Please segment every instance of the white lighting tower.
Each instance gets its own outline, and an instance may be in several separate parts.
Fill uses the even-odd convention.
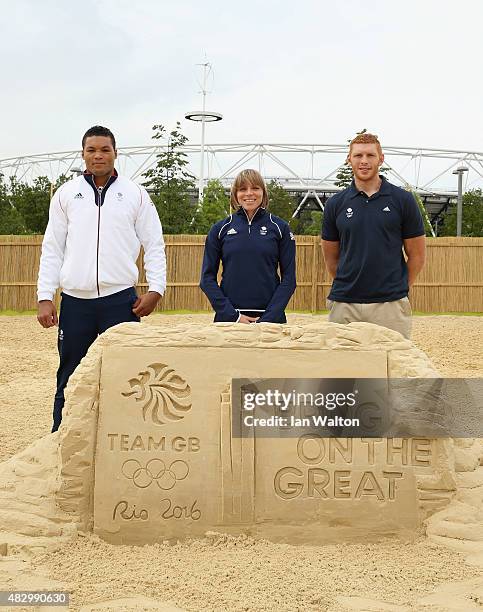
[[[204,162],[205,140],[205,123],[221,121],[223,117],[221,113],[210,111],[206,111],[206,94],[208,93],[206,87],[207,78],[212,70],[212,65],[208,62],[199,65],[203,67],[203,81],[201,93],[202,95],[202,111],[190,111],[185,114],[185,118],[192,121],[196,121],[201,123],[201,151],[200,172],[198,186],[198,207],[203,200],[204,178]]]

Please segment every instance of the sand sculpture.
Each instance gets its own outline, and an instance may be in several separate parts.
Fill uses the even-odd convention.
[[[15,548],[27,543],[43,547],[54,538],[69,538],[78,531],[93,531],[111,543],[143,544],[177,538],[202,536],[209,530],[256,535],[276,541],[320,543],[377,539],[392,534],[406,538],[421,534],[427,522],[433,537],[483,539],[477,496],[481,508],[480,442],[475,440],[387,439],[241,439],[230,436],[230,382],[233,377],[432,377],[437,375],[425,354],[395,332],[369,324],[356,323],[346,326],[330,324],[299,327],[264,324],[249,326],[226,324],[202,326],[155,327],[126,323],[108,331],[95,343],[74,374],[67,389],[65,418],[60,431],[42,438],[0,466],[0,544]],[[467,530],[458,517],[463,506]]]

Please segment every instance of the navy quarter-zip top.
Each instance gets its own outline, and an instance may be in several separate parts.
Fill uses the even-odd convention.
[[[210,301],[215,312],[215,322],[237,321],[241,312],[260,316],[259,322],[286,323],[285,309],[296,287],[295,274],[295,241],[286,222],[260,207],[250,220],[242,208],[237,212],[213,225],[206,239],[200,286]],[[217,277],[220,261],[223,267],[221,283],[218,286]]]

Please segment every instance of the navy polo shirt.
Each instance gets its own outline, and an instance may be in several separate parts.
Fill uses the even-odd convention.
[[[338,241],[340,245],[340,254],[336,275],[328,298],[334,301],[356,303],[372,303],[398,300],[408,295],[408,272],[402,250],[403,240],[425,234],[422,217],[418,205],[411,193],[388,182],[383,176],[380,191],[369,197],[363,192],[359,191],[353,181],[351,186],[331,197],[325,206],[322,231],[322,239],[329,241]]]

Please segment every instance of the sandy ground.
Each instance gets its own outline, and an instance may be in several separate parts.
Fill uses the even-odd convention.
[[[351,610],[424,610],[431,611],[483,609],[483,590],[476,577],[481,577],[481,568],[467,563],[460,554],[424,541],[410,544],[389,541],[374,545],[297,547],[213,534],[201,541],[139,548],[110,546],[94,537],[81,537],[56,552],[35,556],[29,560],[0,560],[0,589],[43,588],[66,588],[72,593],[70,610],[181,610],[323,610],[332,612]],[[32,316],[2,316],[0,320],[0,416],[2,423],[0,438],[0,461],[6,459],[49,431],[57,362],[55,329],[43,331]],[[414,318],[413,341],[430,356],[437,368],[447,377],[483,377],[483,317],[428,316]],[[211,321],[211,315],[155,315],[142,323],[153,325]],[[289,315],[289,322],[299,324],[326,320],[325,316]]]

